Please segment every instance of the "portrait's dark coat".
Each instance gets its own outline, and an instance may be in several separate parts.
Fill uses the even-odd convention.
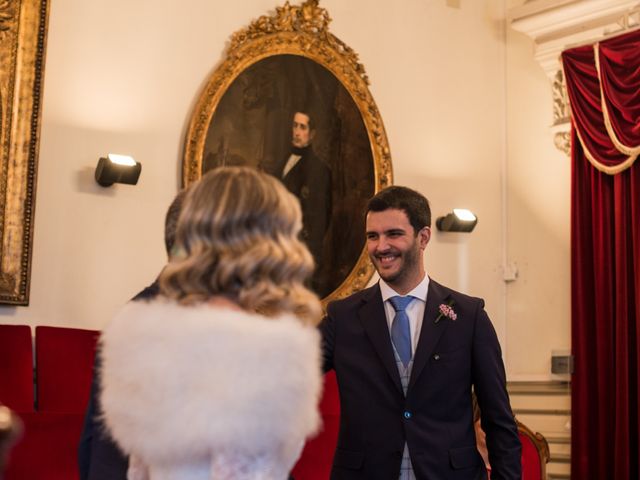
[[[289,172],[281,179],[289,191],[295,195],[300,201],[303,219],[303,229],[300,235],[307,245],[318,265],[322,264],[324,239],[331,220],[331,203],[332,193],[331,172],[326,163],[316,156],[312,149],[311,144],[303,149],[301,158]]]
[[[417,479],[477,480],[488,478],[484,463],[476,448],[471,395],[472,385],[477,395],[490,456],[492,480],[520,479],[521,446],[506,390],[506,378],[497,336],[480,299],[461,294],[430,280],[426,306],[406,397],[403,390],[394,355],[379,284],[328,305],[327,315],[320,326],[323,336],[324,370],[335,369],[339,389],[341,409],[340,428],[331,479],[387,480],[398,478],[403,449],[406,441]],[[456,314],[456,320],[442,317],[437,321],[440,305],[450,303]]]

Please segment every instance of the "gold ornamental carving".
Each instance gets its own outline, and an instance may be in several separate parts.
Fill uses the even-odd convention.
[[[10,0],[0,0],[0,32],[7,32],[10,28],[9,22],[11,21],[14,15],[12,11],[12,5],[10,4]]]
[[[29,301],[30,271],[38,153],[42,97],[41,93],[43,74],[49,0],[0,0],[0,303],[20,305],[27,305]]]
[[[569,99],[564,76],[563,70],[559,68],[554,76],[552,82],[553,116],[553,122],[552,129],[554,132],[554,144],[558,150],[562,151],[565,155],[570,156],[571,149],[570,134],[571,118]]]
[[[557,71],[552,83],[553,109],[554,125],[562,124],[570,122],[570,109],[567,89],[562,69]]]
[[[571,150],[571,139],[570,132],[557,132],[554,136],[554,143],[557,149],[563,152],[568,156],[570,156]]]

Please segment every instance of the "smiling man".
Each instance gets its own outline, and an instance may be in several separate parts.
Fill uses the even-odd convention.
[[[491,479],[521,479],[520,457],[521,447],[506,390],[505,372],[497,336],[485,310],[483,300],[465,295],[438,284],[425,273],[424,254],[430,239],[431,212],[427,199],[416,191],[395,185],[379,192],[367,203],[366,232],[368,253],[380,277],[379,284],[330,304],[322,324],[324,368],[336,370],[341,402],[341,425],[331,479],[387,480],[436,479],[458,480],[487,479],[483,459],[477,450],[473,422],[472,387],[477,394],[492,468]]]

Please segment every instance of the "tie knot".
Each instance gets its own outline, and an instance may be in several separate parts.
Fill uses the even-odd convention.
[[[410,296],[404,296],[406,297],[399,296],[395,296],[388,299],[396,312],[404,311],[411,302],[414,297]]]

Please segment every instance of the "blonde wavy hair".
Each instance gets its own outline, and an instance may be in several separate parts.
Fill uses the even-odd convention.
[[[223,296],[232,300],[242,308],[269,316],[276,316],[283,313],[292,313],[306,323],[318,324],[321,314],[321,307],[317,296],[303,285],[312,275],[314,266],[312,257],[307,248],[297,237],[303,225],[299,202],[277,179],[252,168],[242,167],[221,167],[208,172],[188,192],[178,223],[175,245],[176,253],[160,275],[160,291],[167,297],[188,305],[205,302],[215,296]]]

